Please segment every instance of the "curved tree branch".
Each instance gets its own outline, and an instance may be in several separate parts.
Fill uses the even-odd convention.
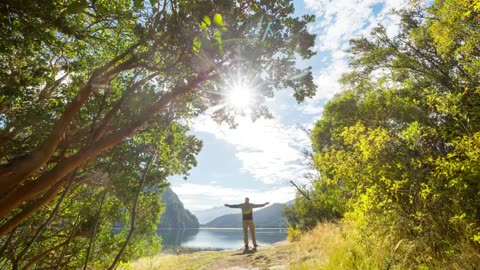
[[[136,213],[137,211],[140,195],[143,189],[143,187],[151,165],[153,163],[156,158],[156,152],[151,158],[148,163],[146,167],[142,177],[139,183],[139,187],[136,195],[134,205],[132,210],[131,217],[130,230],[125,241],[122,246],[114,260],[108,269],[111,270],[115,269],[116,266],[120,260],[133,234],[135,230]]]
[[[126,138],[133,134],[146,122],[159,112],[166,108],[169,104],[177,98],[187,93],[194,91],[199,85],[210,77],[210,72],[214,71],[214,66],[205,72],[200,74],[185,85],[178,86],[163,96],[156,102],[144,110],[130,125],[123,128],[103,139],[85,148],[78,153],[64,159],[63,162],[59,162],[56,166],[36,179],[19,187],[12,192],[8,193],[4,198],[0,200],[0,218],[4,218],[14,209],[18,207],[23,203],[32,200],[38,195],[57,183],[61,179],[88,161],[88,160],[106,150],[120,143]],[[0,231],[0,236],[3,235]]]

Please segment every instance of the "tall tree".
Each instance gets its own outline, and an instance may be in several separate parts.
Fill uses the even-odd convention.
[[[2,41],[8,50],[4,57],[2,92],[2,144],[3,164],[0,170],[1,195],[0,218],[9,219],[14,210],[60,188],[68,175],[99,155],[130,137],[144,127],[150,120],[159,115],[175,119],[184,115],[194,114],[208,107],[225,103],[223,98],[231,81],[243,76],[253,76],[248,79],[258,85],[257,106],[253,106],[253,116],[265,113],[265,107],[261,104],[263,97],[272,95],[273,88],[291,87],[299,101],[315,92],[310,74],[298,78],[293,76],[303,72],[295,68],[292,58],[297,54],[306,59],[312,55],[313,36],[307,33],[304,25],[313,19],[308,15],[301,19],[290,17],[294,6],[288,1],[269,1],[237,3],[233,1],[149,1],[119,1],[112,5],[105,2],[81,0],[69,3],[51,2],[40,4],[35,1],[20,4],[15,1],[3,4]],[[218,110],[221,119],[229,118],[229,107]],[[39,208],[42,204],[36,203],[32,208]]]
[[[311,225],[311,220],[316,221],[331,217],[331,213],[340,213],[360,228],[364,238],[383,239],[393,247],[401,240],[409,242],[404,254],[415,258],[402,267],[418,267],[423,264],[434,265],[432,259],[441,262],[455,262],[456,267],[469,267],[478,251],[480,220],[479,179],[478,163],[480,144],[480,116],[479,51],[480,37],[478,33],[478,1],[437,1],[427,9],[415,5],[397,14],[401,17],[400,32],[390,37],[382,26],[375,28],[370,36],[351,41],[350,60],[353,71],[344,75],[341,81],[346,89],[327,104],[321,119],[317,121],[312,134],[312,143],[315,151],[314,160],[321,176],[314,183],[310,202],[299,198],[296,203],[301,224]],[[322,208],[310,210],[319,201]],[[468,259],[458,263],[460,257]],[[450,250],[461,250],[454,254]]]
[[[229,91],[235,84],[248,81],[256,91],[251,109],[252,118],[268,116],[263,100],[273,95],[274,89],[291,88],[298,102],[313,95],[315,90],[310,70],[296,69],[294,58],[311,58],[314,36],[306,31],[306,24],[314,20],[312,16],[292,17],[293,7],[291,1],[190,1],[158,0],[110,1],[96,0],[54,1],[13,0],[0,3],[0,117],[0,262],[16,268],[43,267],[77,267],[95,265],[101,268],[110,266],[115,259],[112,249],[120,251],[123,259],[155,251],[159,246],[157,238],[153,237],[162,209],[159,196],[170,174],[186,174],[195,163],[195,154],[200,151],[201,142],[188,134],[188,120],[209,108],[215,108],[214,119],[234,124],[233,118],[236,108],[228,102]],[[154,152],[158,156],[144,182],[139,187],[141,174]],[[112,233],[112,227],[124,223],[120,233]],[[126,239],[131,239],[129,247],[122,247]]]

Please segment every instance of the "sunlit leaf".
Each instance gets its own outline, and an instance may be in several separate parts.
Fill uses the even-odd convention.
[[[203,21],[206,25],[210,26],[211,24],[211,20],[209,16],[204,16]]]
[[[221,16],[219,13],[216,13],[213,18],[214,21],[217,25],[222,26],[224,25],[223,20],[222,14]]]
[[[65,13],[68,14],[77,14],[81,12],[85,9],[88,8],[88,3],[85,1],[87,0],[81,0],[73,2],[66,8]]]
[[[195,37],[193,41],[193,49],[195,52],[199,52],[201,48],[201,42],[199,38],[200,37]]]

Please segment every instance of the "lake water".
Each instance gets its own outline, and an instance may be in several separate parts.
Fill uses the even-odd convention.
[[[201,228],[199,229],[160,229],[159,234],[163,237],[162,246],[165,248],[183,246],[183,247],[206,248],[233,249],[237,249],[244,246],[243,239],[243,230],[235,228],[230,229],[218,228]],[[285,229],[272,229],[256,228],[256,238],[259,245],[271,244],[286,239],[287,234]],[[249,233],[249,244],[252,246],[251,238]]]

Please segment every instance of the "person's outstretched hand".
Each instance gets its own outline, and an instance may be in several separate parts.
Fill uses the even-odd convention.
[[[229,204],[224,204],[225,207],[229,206],[227,205]]]
[[[266,202],[265,205],[268,205],[269,203],[270,202]]]

